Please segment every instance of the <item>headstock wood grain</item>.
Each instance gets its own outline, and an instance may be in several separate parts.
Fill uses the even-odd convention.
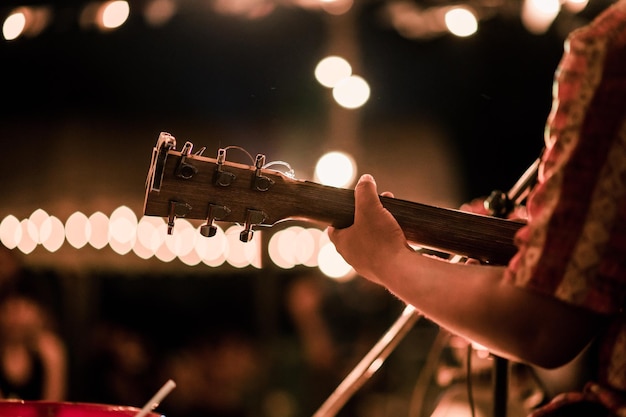
[[[207,221],[199,230],[206,237],[215,233],[215,221],[245,224],[245,228],[240,237],[242,241],[251,240],[254,228],[273,225],[286,220],[300,220],[338,227],[346,227],[353,223],[354,205],[353,190],[332,187],[309,181],[293,179],[281,172],[264,167],[265,157],[258,154],[253,166],[226,161],[226,150],[220,149],[215,159],[191,153],[192,143],[186,142],[181,151],[177,151],[175,138],[167,133],[161,133],[154,149],[147,180],[144,207],[144,215],[167,217],[170,233],[177,217]],[[496,264],[506,264],[516,251],[513,239],[515,233],[523,224],[519,222],[469,213],[381,196],[382,203],[397,219],[408,240],[418,245],[449,253],[465,256]]]

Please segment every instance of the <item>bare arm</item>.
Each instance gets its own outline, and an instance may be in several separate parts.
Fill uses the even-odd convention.
[[[402,231],[393,217],[380,203],[373,177],[364,176],[355,189],[355,221],[351,227],[339,230],[330,228],[329,235],[338,250],[360,275],[385,287],[405,302],[414,306],[431,320],[457,334],[484,345],[500,356],[545,367],[556,367],[568,362],[590,342],[603,321],[602,317],[543,295],[503,283],[504,267],[467,264],[453,264],[420,254],[410,248]]]

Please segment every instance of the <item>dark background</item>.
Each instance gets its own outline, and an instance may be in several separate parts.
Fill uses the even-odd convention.
[[[63,220],[75,211],[108,213],[123,204],[140,214],[150,153],[160,131],[173,133],[180,145],[188,139],[211,156],[220,146],[237,145],[275,160],[289,161],[299,178],[311,179],[313,163],[325,151],[340,147],[355,152],[360,173],[373,172],[382,188],[409,200],[454,207],[471,198],[486,195],[495,189],[507,190],[537,157],[543,145],[543,130],[550,107],[553,75],[562,53],[565,33],[606,7],[606,1],[594,0],[580,17],[560,16],[546,34],[530,35],[519,21],[519,15],[501,12],[481,23],[477,34],[467,39],[445,36],[423,39],[406,39],[382,20],[383,1],[358,1],[350,16],[352,31],[344,35],[339,24],[347,19],[285,3],[266,16],[255,20],[217,14],[202,2],[186,2],[168,23],[156,28],[146,24],[138,10],[141,3],[131,1],[131,17],[123,27],[106,33],[80,27],[75,21],[81,2],[56,4],[53,24],[37,37],[0,42],[2,77],[0,128],[0,219],[9,214],[24,219],[39,207]],[[289,392],[300,407],[296,415],[309,415],[359,357],[393,321],[403,307],[388,294],[365,283],[331,284],[314,272],[330,301],[329,321],[336,326],[337,343],[352,354],[315,396],[302,385],[301,347],[284,303],[288,284],[312,272],[200,267],[190,268],[176,262],[168,265],[103,251],[63,248],[53,255],[40,248],[25,257],[15,254],[24,264],[28,283],[55,314],[71,355],[70,399],[140,405],[163,383],[168,371],[164,358],[184,356],[183,349],[216,348],[222,335],[237,334],[249,343],[274,373],[254,387],[255,406],[211,414],[284,416],[267,412],[259,405],[271,387]],[[143,336],[154,357],[148,382],[136,380],[131,385],[144,388],[134,397],[105,396],[104,379],[93,345],[109,325]],[[315,64],[345,36],[351,42],[356,72],[370,82],[371,100],[359,111],[338,110],[312,75]],[[435,333],[430,323],[421,323],[398,358],[369,389],[405,401]],[[357,121],[355,137],[341,138],[329,120]],[[191,409],[168,409],[175,415],[194,415]],[[517,2],[504,2],[503,10],[519,10]],[[14,2],[2,2],[0,12],[7,13]],[[181,393],[191,390],[182,383]],[[354,329],[366,329],[359,337]]]

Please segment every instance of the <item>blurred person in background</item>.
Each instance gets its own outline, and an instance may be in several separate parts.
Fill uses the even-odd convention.
[[[22,295],[16,294],[7,297],[0,306],[0,394],[2,398],[9,399],[63,401],[66,394],[66,355],[64,343],[61,339],[52,329],[49,322],[49,314],[34,300]]]
[[[66,398],[67,384],[67,356],[65,343],[56,331],[54,318],[51,312],[25,289],[23,284],[25,271],[17,254],[0,244],[0,398],[7,399],[62,401]]]

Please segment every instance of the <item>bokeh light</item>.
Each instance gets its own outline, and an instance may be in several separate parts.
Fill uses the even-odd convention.
[[[341,80],[333,87],[333,97],[340,106],[350,109],[355,109],[363,106],[368,100],[370,96],[370,89],[369,85],[361,76],[352,75]]]
[[[240,233],[245,229],[242,225],[232,224],[226,229],[217,224],[215,236],[205,237],[200,232],[200,225],[194,226],[190,220],[181,217],[176,220],[172,234],[167,234],[167,224],[164,218],[153,216],[143,216],[138,220],[133,210],[126,206],[120,206],[113,211],[110,216],[98,211],[89,216],[79,211],[72,213],[65,222],[41,209],[34,210],[28,218],[21,220],[13,215],[7,215],[0,222],[0,242],[9,249],[17,249],[27,255],[39,246],[50,252],[55,252],[62,248],[65,242],[74,249],[81,249],[88,244],[97,249],[103,249],[108,245],[112,251],[120,255],[135,254],[138,258],[146,260],[154,257],[163,262],[171,262],[178,258],[183,263],[189,266],[203,264],[210,267],[220,267],[226,263],[238,269],[249,267],[263,269],[263,231],[256,230],[251,242],[241,242]],[[318,228],[292,225],[279,230],[274,230],[267,244],[267,252],[274,266],[283,269],[290,269],[300,265],[311,268],[318,267],[327,275],[337,279],[346,278],[346,263],[335,253],[326,233]]]
[[[323,155],[317,162],[315,168],[315,179],[322,184],[337,187],[346,187],[352,184],[356,177],[356,163],[352,157],[346,153],[338,151],[333,151]]]
[[[460,37],[465,37],[475,34],[478,28],[478,22],[474,13],[466,7],[456,7],[446,11],[444,19],[448,30],[453,34]]]
[[[337,56],[328,56],[320,61],[315,68],[315,77],[317,81],[325,87],[329,88],[333,88],[342,80],[352,75],[352,70],[351,66],[344,58]]]
[[[26,24],[26,17],[23,11],[16,11],[10,15],[6,18],[3,24],[2,30],[3,36],[5,40],[14,40],[18,38],[23,32],[25,28]]]
[[[130,14],[130,9],[129,5],[127,1],[120,0],[118,1],[111,1],[105,5],[102,11],[102,27],[108,29],[112,29],[117,28],[124,24],[128,18]]]

